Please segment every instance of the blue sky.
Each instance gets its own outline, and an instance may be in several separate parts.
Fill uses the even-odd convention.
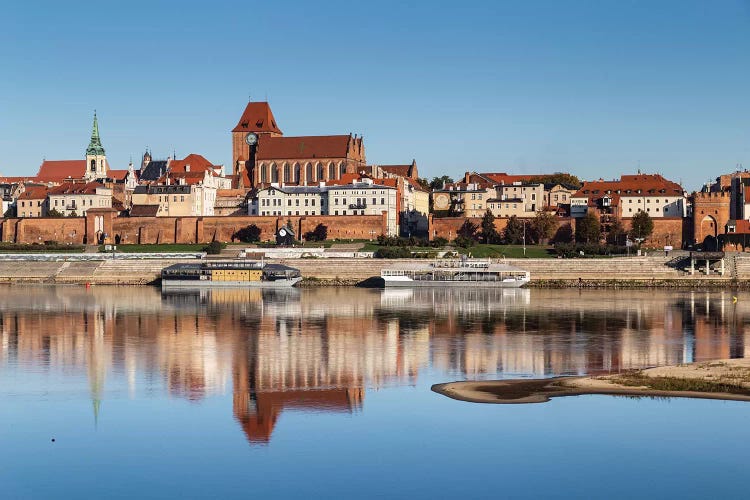
[[[102,140],[113,168],[125,168],[131,156],[137,161],[147,145],[159,157],[197,152],[217,163],[231,164],[231,131],[249,98],[269,101],[285,135],[363,133],[369,163],[405,163],[416,157],[422,176],[460,175],[467,170],[525,173],[569,171],[583,178],[610,178],[637,171],[659,172],[693,190],[710,178],[735,169],[738,164],[750,169],[750,0],[682,1],[568,1],[512,2],[387,2],[218,2],[26,2],[0,6],[0,172],[5,175],[35,174],[42,159],[81,159],[88,142],[93,109],[99,113]]]

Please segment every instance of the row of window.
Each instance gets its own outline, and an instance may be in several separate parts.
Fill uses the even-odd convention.
[[[159,196],[159,203],[163,202],[168,203],[169,201],[169,197],[168,195],[163,197],[163,201],[161,196]],[[185,196],[181,194],[180,198],[180,202],[184,202],[185,200]],[[173,202],[177,202],[177,195],[173,196]]]
[[[261,183],[269,182],[269,175],[270,177],[270,182],[277,183],[280,181],[280,168],[275,164],[270,164],[270,175],[269,173],[269,168],[264,164],[259,165]],[[289,164],[284,164],[283,169],[283,182],[287,183],[292,182],[299,183],[301,175],[301,168],[299,164],[295,164],[291,169]],[[342,163],[336,168],[336,164],[330,163],[328,167],[328,178],[333,179],[337,177],[337,169],[341,178],[346,172],[346,165]],[[313,175],[315,171],[312,165],[308,163],[305,168],[305,176],[306,182],[313,182],[315,179]],[[317,168],[317,180],[323,180],[325,171],[324,166],[318,163]]]

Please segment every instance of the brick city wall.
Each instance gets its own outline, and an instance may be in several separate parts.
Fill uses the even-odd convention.
[[[62,243],[83,244],[86,232],[85,220],[82,216],[73,218],[14,218],[0,219],[0,228],[3,242],[18,243],[42,243],[46,241],[56,241]]]
[[[254,224],[261,230],[261,241],[274,240],[277,229],[290,221],[299,240],[321,223],[327,226],[329,239],[373,239],[382,234],[386,234],[387,220],[386,215],[344,216],[299,216],[279,217],[249,216],[223,217],[116,217],[106,212],[96,213],[92,210],[90,216],[73,218],[40,218],[0,219],[0,228],[3,242],[28,243],[40,243],[46,241],[75,244],[96,243],[97,233],[94,219],[97,215],[104,218],[102,231],[108,235],[106,243],[135,244],[179,243],[207,243],[214,240],[231,242],[238,231]]]
[[[642,243],[643,245],[650,248],[661,248],[667,245],[671,245],[676,249],[682,248],[683,243],[691,239],[690,233],[691,227],[691,220],[687,218],[652,218],[654,225],[653,231],[650,237]],[[626,230],[630,231],[632,219],[621,219]]]
[[[482,217],[467,218],[461,217],[455,217],[437,218],[430,215],[428,220],[429,228],[429,235],[430,239],[441,237],[445,238],[451,241],[456,238],[458,231],[467,219],[477,226],[481,232]],[[570,218],[558,218],[558,233],[562,238],[566,231],[564,230],[567,225],[573,226]],[[496,218],[494,222],[496,230],[501,233],[505,230],[508,218]],[[533,218],[520,219],[525,220],[527,225],[527,229],[530,230]],[[571,234],[572,229],[566,233]]]

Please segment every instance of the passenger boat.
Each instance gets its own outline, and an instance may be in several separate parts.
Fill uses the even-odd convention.
[[[488,287],[517,288],[524,285],[530,281],[530,273],[522,269],[502,263],[494,263],[490,260],[468,259],[459,260],[441,260],[423,263],[406,262],[390,268],[386,268],[381,271],[381,275],[386,287],[423,287],[427,286],[454,287]]]
[[[302,279],[299,269],[279,264],[269,264],[262,261],[241,261],[211,261],[200,263],[185,263],[175,264],[163,269],[161,273],[161,283],[162,289],[196,288],[221,288],[240,287],[277,288],[292,287]]]

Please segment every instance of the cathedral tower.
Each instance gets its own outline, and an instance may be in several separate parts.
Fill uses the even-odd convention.
[[[88,181],[105,178],[107,175],[107,164],[105,151],[101,143],[96,112],[94,112],[94,116],[90,143],[86,151],[86,172],[84,178]]]

